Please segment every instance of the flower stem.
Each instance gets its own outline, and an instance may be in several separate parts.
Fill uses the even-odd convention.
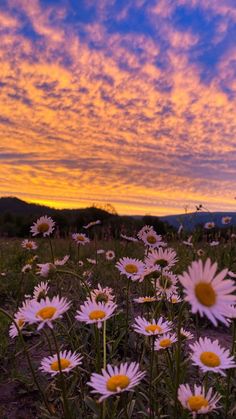
[[[54,254],[53,249],[52,242],[50,237],[47,238],[49,238],[49,242],[50,246],[51,254],[52,263],[54,264],[55,260],[54,259]]]
[[[230,369],[227,374],[227,379],[226,392],[225,411],[225,419],[229,418],[228,417],[229,403],[230,389],[231,385],[232,369]],[[231,355],[234,356],[235,349],[236,345],[236,319],[234,319],[233,322],[233,331],[232,342]]]
[[[178,408],[177,410],[178,404],[178,390],[180,378],[180,373],[181,353],[181,332],[180,334],[181,328],[182,318],[185,305],[185,302],[183,302],[180,308],[178,319],[177,338],[177,342],[176,361],[176,373],[175,386],[175,390],[174,405],[175,417],[178,418]]]
[[[65,419],[71,419],[70,409],[69,408],[67,396],[66,392],[66,388],[65,381],[62,370],[60,355],[59,349],[56,336],[53,329],[51,329],[51,331],[53,338],[55,346],[55,348],[57,356],[58,364],[60,375],[61,386],[63,401],[63,406]]]
[[[129,323],[128,325],[129,317],[129,295],[130,285],[130,281],[128,278],[128,281],[126,291],[126,322],[125,327],[126,331],[125,336],[125,351],[124,355],[126,359],[127,356],[127,352],[128,340],[128,329]]]
[[[152,384],[153,376],[154,358],[154,350],[155,336],[151,336],[151,355],[150,366],[149,379],[150,377],[149,384],[149,418],[152,419],[154,416],[154,410],[152,392]]]
[[[22,334],[20,328],[19,328],[17,323],[11,315],[7,312],[1,308],[0,309],[0,313],[9,318],[14,324],[18,332],[19,337],[21,341],[22,346],[27,360],[32,376],[36,386],[43,399],[45,405],[47,409],[51,416],[53,414],[51,410],[50,406],[42,389],[41,388],[36,376],[30,357],[29,353]]]

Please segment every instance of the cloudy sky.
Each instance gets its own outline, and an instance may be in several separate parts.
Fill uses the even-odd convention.
[[[13,195],[26,200],[48,204],[58,207],[83,207],[93,204],[111,203],[120,214],[170,214],[182,212],[185,205],[205,204],[210,210],[235,211],[236,178],[236,0],[0,0],[0,195]]]

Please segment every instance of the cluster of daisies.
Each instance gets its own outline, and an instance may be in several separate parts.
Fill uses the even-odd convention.
[[[174,315],[171,321],[157,315],[156,309],[158,301],[163,301],[167,304],[189,304],[192,313],[198,313],[202,316],[206,316],[215,327],[220,321],[227,327],[236,316],[236,309],[235,282],[228,278],[229,273],[227,269],[217,272],[218,266],[208,258],[205,263],[200,259],[191,263],[187,271],[180,275],[174,273],[178,258],[174,249],[168,247],[162,236],[157,234],[152,226],[144,226],[138,233],[136,238],[124,235],[120,238],[133,242],[141,242],[144,246],[144,255],[143,260],[127,257],[123,257],[116,262],[115,266],[126,280],[138,284],[143,289],[148,289],[150,294],[134,297],[133,302],[153,307],[144,315],[135,317],[130,325],[130,329],[136,334],[142,335],[150,344],[154,351],[159,351],[168,353],[184,342],[186,351],[189,355],[189,360],[205,374],[209,372],[226,376],[226,370],[236,367],[234,358],[228,349],[222,347],[217,339],[213,341],[206,337],[193,341],[194,335],[182,327],[176,334],[176,320]],[[38,332],[45,327],[53,329],[53,323],[58,320],[73,306],[66,298],[57,296],[49,297],[49,282],[42,282],[34,288],[33,296],[28,296],[23,304],[14,316],[14,321],[10,328],[10,337],[14,338],[29,325],[37,325]],[[137,362],[126,362],[116,366],[108,365],[102,370],[101,374],[93,373],[88,384],[92,389],[92,393],[98,393],[100,402],[109,397],[123,392],[132,390],[147,374]],[[98,284],[97,288],[89,290],[89,295],[76,311],[75,320],[90,325],[94,325],[99,329],[112,317],[118,313],[118,306],[112,289]],[[187,384],[181,384],[178,388],[178,399],[183,407],[191,412],[193,417],[213,411],[219,407],[218,402],[221,396],[211,388],[196,385],[192,388]],[[40,366],[40,370],[53,376],[64,373],[68,373],[82,364],[83,360],[82,354],[68,350],[63,350],[58,353],[42,359]],[[45,237],[50,235],[54,231],[55,223],[51,218],[46,216],[41,218],[30,228],[33,235],[41,234]],[[38,265],[41,275],[46,277],[59,265],[63,265],[70,259],[68,254],[62,259],[50,263]],[[74,233],[71,238],[79,245],[84,245],[89,242],[89,238],[83,233]],[[26,239],[21,246],[28,250],[37,250],[37,243]],[[85,230],[100,223],[99,220],[86,225]],[[97,254],[104,254],[104,249],[98,249]],[[110,257],[110,261],[115,258],[114,252]],[[146,288],[141,285],[148,284]]]

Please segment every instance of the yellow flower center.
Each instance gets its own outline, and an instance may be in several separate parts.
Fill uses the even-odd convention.
[[[144,297],[143,300],[145,302],[151,302],[155,300],[153,297]]]
[[[21,329],[24,325],[25,321],[24,319],[18,319],[17,323],[19,328]]]
[[[127,264],[125,267],[126,272],[132,274],[134,274],[138,272],[138,269],[136,265],[132,264]]]
[[[63,370],[67,368],[71,365],[71,363],[68,359],[64,358],[61,358],[60,361],[61,366],[61,370]],[[52,361],[51,368],[54,371],[59,371],[59,365],[58,360],[53,362]]]
[[[197,411],[201,409],[203,407],[207,407],[208,405],[208,401],[201,395],[193,395],[188,398],[188,402],[189,406],[192,411]]]
[[[127,388],[130,382],[130,380],[128,376],[124,375],[118,375],[120,374],[116,375],[115,375],[109,378],[107,382],[107,390],[114,392],[115,392],[119,389],[123,389]]]
[[[36,313],[36,317],[40,317],[43,320],[51,319],[56,312],[58,310],[55,307],[49,306],[48,307],[44,307],[41,309]]]
[[[147,326],[146,325],[145,330],[148,332],[154,333],[156,331],[160,333],[162,330],[162,329],[159,325],[151,324]]]
[[[84,241],[85,239],[85,237],[81,235],[78,235],[77,237],[77,241]]]
[[[212,286],[211,283],[207,283],[202,281],[203,282],[199,282],[195,287],[195,294],[199,302],[203,305],[207,307],[212,307],[216,302],[216,295],[215,291]]]
[[[50,225],[46,223],[42,223],[38,225],[37,228],[39,233],[44,233],[48,231],[50,226],[48,226]]]
[[[160,344],[161,347],[165,348],[170,346],[172,342],[171,341],[169,338],[165,338],[167,339],[162,339],[159,344]]]
[[[201,353],[200,358],[201,362],[205,365],[212,368],[217,367],[221,364],[221,361],[219,356],[213,352],[209,351],[206,351]]]
[[[171,302],[173,303],[177,303],[177,298],[173,297],[172,299],[171,297]]]
[[[146,238],[148,243],[151,244],[155,244],[157,240],[156,239],[153,235],[148,235],[150,236],[146,236],[148,237]]]
[[[91,311],[89,315],[90,320],[98,320],[103,319],[106,315],[106,313],[102,310],[93,310],[95,311]]]
[[[30,242],[26,243],[26,248],[32,249],[30,248],[32,248],[32,244],[33,243]]]

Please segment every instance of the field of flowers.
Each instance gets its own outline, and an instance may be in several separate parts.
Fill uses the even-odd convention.
[[[123,234],[119,241],[97,242],[95,230],[101,228],[99,219],[83,227],[83,232],[75,233],[67,240],[53,238],[55,223],[50,217],[44,216],[37,220],[31,228],[29,239],[23,241],[2,239],[0,245],[0,328],[1,332],[0,355],[0,415],[1,419],[62,418],[66,419],[87,418],[113,419],[142,418],[236,418],[236,377],[235,373],[236,335],[236,248],[235,235],[232,227],[227,239],[206,234],[206,240],[199,243],[197,236],[186,237],[182,227],[171,241],[161,236],[150,226],[145,226],[130,237]],[[210,221],[205,227],[205,231],[214,231],[214,224]],[[92,242],[89,237],[91,229],[94,233]]]

